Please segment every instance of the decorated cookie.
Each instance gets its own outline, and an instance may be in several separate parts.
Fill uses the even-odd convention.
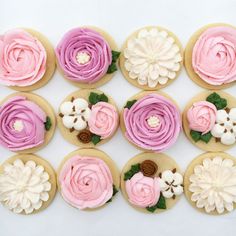
[[[183,52],[182,47],[177,37],[171,32],[163,28],[154,26],[150,26],[138,30],[131,35],[126,41],[123,46],[122,52],[120,60],[120,64],[121,70],[125,78],[132,84],[144,90],[152,90],[159,89],[168,85],[175,79],[177,78],[180,72],[182,66],[183,58]]]
[[[81,149],[71,153],[65,157],[60,166],[58,172],[58,186],[62,196],[64,200],[72,206],[80,210],[88,210],[101,208],[113,200],[113,198],[117,193],[119,189],[120,179],[119,172],[111,158],[103,152],[96,149]]]
[[[12,157],[5,162],[0,166],[0,202],[7,208],[15,213],[22,214],[27,214],[25,215],[36,213],[48,207],[52,201],[56,193],[56,178],[55,173],[51,165],[45,160],[35,155],[29,154],[20,154]]]
[[[223,151],[228,149],[232,147],[236,142],[236,98],[224,92],[208,92],[210,91],[201,93],[193,98],[187,105],[183,113],[183,125],[186,136],[189,138],[191,142],[200,148],[206,151]]]
[[[97,90],[87,90],[83,89],[75,92],[69,95],[61,104],[59,108],[58,118],[58,126],[64,138],[73,144],[78,146],[85,147],[94,147],[98,145],[102,144],[108,141],[115,133],[118,127],[119,123],[119,115],[118,110],[113,100],[102,92]]]
[[[228,213],[234,210],[236,206],[236,162],[235,158],[226,153],[220,152],[216,153],[215,152],[211,153],[207,153],[200,155],[191,162],[186,170],[184,178],[185,194],[188,200],[192,206],[204,213],[215,215],[218,215]]]
[[[167,95],[163,93],[151,92],[140,92],[128,100],[121,113],[121,128],[124,135],[128,140],[131,143],[141,150],[152,151],[157,152],[161,152],[169,148],[176,142],[178,137],[181,130],[181,117],[180,112],[177,106],[173,100]]]
[[[183,177],[176,162],[172,159],[164,154],[160,153],[159,154],[151,153],[142,153],[129,160],[123,169],[121,175],[121,189],[124,196],[131,205],[137,209],[144,212],[159,213],[171,208],[176,203],[183,192]]]
[[[100,86],[104,84],[110,80],[117,69],[117,61],[120,54],[117,50],[116,44],[110,35],[99,29],[94,27],[78,27],[80,28],[75,28],[67,32],[63,37],[59,43],[56,49],[57,62],[61,71],[65,78],[71,82],[75,85],[82,88],[95,88]]]
[[[230,25],[224,24],[212,24],[204,27],[198,30],[190,39],[187,45],[185,52],[185,66],[188,74],[190,78],[199,85],[205,88],[210,89],[223,89],[229,87],[236,82],[236,28]]]
[[[55,129],[56,125],[56,121],[53,109],[43,98],[37,95],[30,93],[15,93],[5,98],[0,104],[0,145],[1,145],[9,150],[14,152],[25,153],[31,153],[35,152],[43,147],[47,145],[53,136]]]
[[[39,88],[43,86],[50,80],[53,75],[55,68],[55,57],[54,50],[47,38],[40,33],[36,31],[29,29],[13,29],[0,36],[0,84],[7,86],[9,86],[13,89],[20,91],[31,91]]]

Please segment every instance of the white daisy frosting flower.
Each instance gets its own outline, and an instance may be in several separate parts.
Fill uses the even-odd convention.
[[[173,80],[176,76],[176,73],[180,70],[182,58],[180,48],[175,41],[173,37],[169,36],[167,32],[163,30],[159,30],[156,28],[149,29],[143,29],[138,32],[137,36],[132,38],[128,40],[127,45],[124,51],[125,63],[125,68],[129,73],[129,77],[137,81],[141,85],[147,85],[151,88],[155,88],[157,84],[163,85],[167,83],[169,79]]]
[[[49,181],[49,174],[45,171],[43,166],[37,164],[33,161],[28,161],[24,164],[19,158],[11,164],[8,163],[4,165],[3,173],[0,176],[0,202],[15,213],[22,213],[29,214],[36,210],[40,209],[43,203],[44,202],[48,201],[49,197],[49,193],[48,193],[51,189],[51,184]]]
[[[159,181],[162,194],[165,198],[171,198],[175,199],[175,197],[183,193],[183,176],[174,169],[173,171],[169,170],[164,171],[161,173],[161,177]]]
[[[62,121],[65,127],[71,130],[71,131],[75,130],[79,131],[84,129],[87,127],[87,123],[90,117],[91,113],[88,102],[84,99],[80,98],[75,99],[71,98],[73,99],[70,101],[63,102],[60,107],[60,116],[62,117]]]
[[[216,122],[214,126],[211,131],[211,133],[215,138],[219,138],[222,144],[229,145],[231,145],[235,143],[236,141],[236,108],[232,108],[228,110],[218,110],[217,113],[216,118]]]
[[[203,160],[202,164],[195,166],[194,173],[190,176],[190,180],[189,191],[192,192],[191,200],[196,203],[197,208],[204,208],[207,213],[209,213],[216,210],[220,215],[226,211],[231,212],[234,208],[234,203],[236,203],[236,167],[231,159],[223,159],[219,155],[211,159],[207,158]]]

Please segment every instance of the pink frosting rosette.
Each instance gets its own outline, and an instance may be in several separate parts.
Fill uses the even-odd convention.
[[[61,170],[59,175],[59,179],[61,187],[61,193],[64,199],[70,204],[75,207],[79,209],[91,208],[95,208],[99,207],[103,205],[112,198],[113,192],[113,182],[112,175],[109,168],[105,162],[99,158],[82,156],[76,155],[65,162]]]
[[[216,119],[217,110],[214,104],[211,103],[206,101],[201,101],[194,103],[189,109],[187,113],[187,117],[189,124],[189,128],[195,131],[198,131],[203,133],[201,134],[205,134],[208,133],[212,129],[215,123]]]
[[[45,134],[45,127],[44,122],[46,122],[46,114],[38,105],[31,101],[27,100],[27,98],[22,96],[16,96],[11,98],[0,107],[0,144],[12,151],[18,151],[27,149],[35,147],[43,143]]]
[[[207,83],[213,85],[219,85],[226,84],[232,82],[236,80],[236,29],[231,27],[223,26],[213,27],[209,28],[202,33],[197,41],[194,46],[192,54],[192,65],[194,70],[199,76],[203,80]]]
[[[127,180],[125,183],[126,190],[128,197],[129,202],[136,206],[143,208],[154,206],[158,202],[160,195],[160,190],[159,179],[156,177],[153,178],[144,176],[141,172],[139,172],[134,175],[133,175],[131,179]]]
[[[133,143],[139,147],[147,150],[151,150],[157,152],[161,152],[165,150],[171,146],[175,143],[181,130],[181,116],[179,111],[177,107],[169,100],[163,96],[153,93],[154,94],[149,94],[143,97],[134,103],[130,109],[126,108],[124,110],[123,117],[126,130],[125,135],[129,141]]]
[[[56,55],[60,66],[63,71],[64,75],[70,80],[77,82],[86,83],[94,83],[101,79],[107,72],[109,66],[112,62],[112,56],[111,49],[109,45],[106,41],[99,33],[94,30],[86,28],[76,28],[67,32],[59,43],[56,49]]]
[[[21,87],[28,86],[34,84],[38,81],[44,76],[46,69],[46,62],[47,56],[46,51],[41,42],[34,37],[26,31],[19,29],[7,31],[4,35],[0,36],[0,83],[7,86],[17,86]]]
[[[106,102],[99,102],[92,106],[91,111],[90,119],[88,121],[89,131],[97,135],[101,136],[101,139],[105,139],[111,136],[115,131],[117,129],[118,123],[119,117],[118,119],[118,114],[115,107],[112,105]]]

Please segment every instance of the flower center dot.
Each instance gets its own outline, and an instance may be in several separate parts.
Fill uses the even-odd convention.
[[[20,120],[16,120],[13,125],[14,130],[18,131],[18,132],[22,131],[24,126],[23,127],[23,122]]]
[[[160,121],[158,117],[154,116],[150,116],[147,121],[148,125],[152,128],[158,127],[160,125]]]
[[[76,59],[79,64],[83,64],[82,65],[87,63],[87,61],[88,63],[90,59],[90,55],[89,55],[85,52],[78,52],[77,56],[76,54]]]

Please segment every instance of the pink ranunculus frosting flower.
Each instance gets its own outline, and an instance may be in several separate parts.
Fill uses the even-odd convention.
[[[129,141],[133,143],[139,147],[147,150],[151,150],[157,152],[161,152],[167,149],[173,145],[176,141],[182,128],[181,121],[181,116],[179,111],[175,104],[168,99],[161,95],[152,93],[143,97],[134,103],[130,109],[126,108],[124,110],[123,117],[126,130],[125,135]]]
[[[32,85],[39,81],[44,75],[46,70],[46,66],[47,54],[45,49],[41,42],[34,37],[26,31],[20,29],[16,29],[7,32],[3,35],[0,36],[0,83],[7,86],[16,86],[23,87]]]
[[[111,172],[108,166],[104,161],[100,159],[95,157],[91,157],[76,155],[65,162],[61,170],[59,175],[59,179],[61,187],[61,193],[64,199],[70,204],[75,207],[79,209],[91,208],[95,208],[99,207],[103,205],[109,200],[110,200],[113,194],[113,181]]]
[[[44,142],[45,134],[45,127],[44,122],[46,122],[46,115],[44,111],[35,103],[31,101],[27,100],[27,98],[22,96],[16,96],[11,98],[3,104],[0,108],[0,144],[5,147],[12,151],[18,151],[27,149],[32,148],[38,146]]]
[[[129,202],[134,205],[143,208],[154,206],[158,201],[160,196],[160,189],[159,178],[155,177],[153,178],[144,176],[141,172],[138,172],[130,179],[125,182],[126,194],[127,192]]]
[[[213,127],[215,123],[216,119],[217,110],[214,104],[211,103],[206,101],[200,101],[195,103],[189,108],[189,109],[187,112],[187,117],[189,124],[189,128],[192,130],[202,132],[202,134],[205,134],[209,132]]]
[[[96,82],[102,78],[107,72],[109,66],[112,62],[112,55],[110,46],[102,36],[102,35],[94,30],[87,28],[74,28],[66,33],[59,43],[56,49],[56,53],[57,59],[62,70],[67,79],[77,82],[90,84]]]
[[[232,27],[226,26],[210,27],[202,33],[195,44],[193,49],[192,56],[192,65],[194,70],[199,76],[203,80],[207,83],[213,85],[219,85],[226,84],[232,82],[236,80],[236,30]]]
[[[92,106],[91,111],[90,119],[88,121],[89,131],[97,135],[101,136],[101,139],[104,139],[110,137],[115,131],[117,129],[119,118],[118,114],[115,107],[113,105],[106,102],[99,102]]]

